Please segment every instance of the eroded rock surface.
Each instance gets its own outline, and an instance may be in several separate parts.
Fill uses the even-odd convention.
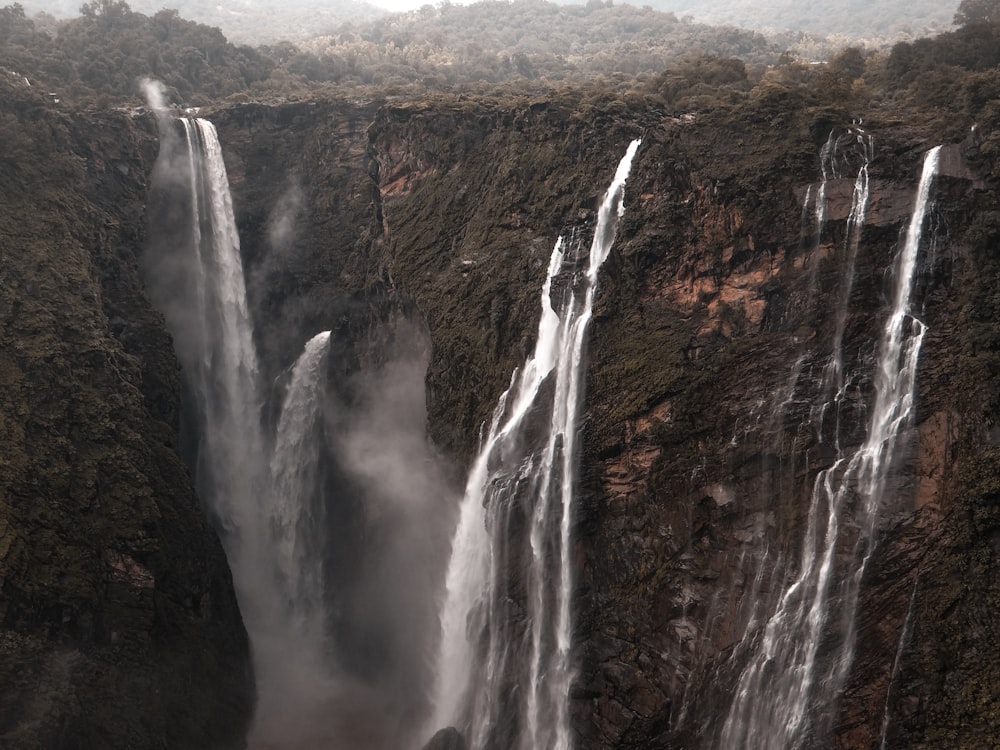
[[[818,234],[803,217],[804,196],[821,181],[819,153],[832,128],[850,126],[855,112],[766,97],[695,116],[667,117],[654,103],[563,92],[551,96],[380,102],[326,101],[224,107],[214,112],[233,185],[265,375],[275,377],[314,330],[333,328],[331,387],[379,359],[386,321],[406,317],[428,336],[428,432],[461,474],[494,403],[531,347],[547,258],[559,233],[589,231],[598,196],[630,139],[644,138],[626,192],[627,211],[601,279],[590,348],[582,491],[576,520],[577,562],[575,727],[581,748],[711,748],[746,652],[739,650],[753,615],[768,610],[796,568],[812,482],[834,455],[824,434],[821,383],[844,293],[852,174],[828,180],[826,223]],[[3,511],[0,515],[3,645],[16,667],[0,675],[0,731],[43,732],[43,716],[81,716],[75,700],[46,685],[115,683],[163,701],[143,704],[153,727],[179,705],[178,679],[201,686],[210,672],[232,680],[233,690],[212,692],[226,716],[245,716],[244,644],[216,542],[192,510],[197,505],[176,454],[177,372],[165,335],[135,281],[144,169],[152,162],[149,136],[124,117],[65,119],[5,101],[3,106],[38,136],[11,147],[81,155],[51,165],[67,173],[33,174],[3,160],[4,193],[32,195],[3,209],[4,233],[20,260],[0,264],[4,293],[0,377],[11,398],[3,402]],[[937,241],[921,261],[916,290],[921,318],[929,327],[920,363],[916,417],[880,518],[878,544],[861,586],[856,657],[832,725],[832,746],[966,747],[1000,743],[996,568],[1000,454],[990,430],[1000,416],[996,287],[1000,213],[989,166],[935,122],[874,113],[864,127],[876,135],[870,208],[847,297],[843,341],[847,369],[863,373],[883,322],[888,270],[910,211],[923,152],[947,140],[931,225]],[[847,447],[860,445],[871,378],[860,376],[841,413]],[[219,658],[190,661],[192,644],[205,637]],[[117,733],[120,713],[107,703],[92,709]],[[374,521],[355,508],[347,518],[361,534]],[[357,563],[345,532],[343,576]],[[152,655],[172,655],[155,674],[146,670]]]
[[[178,452],[179,380],[169,339],[139,284],[136,257],[143,244],[145,178],[156,148],[148,128],[121,113],[71,117],[56,111],[43,95],[5,86],[0,104],[7,139],[0,168],[2,260],[0,267],[0,423],[4,437],[0,467],[0,746],[22,748],[211,748],[239,746],[254,700],[248,646],[221,546],[205,520]]]

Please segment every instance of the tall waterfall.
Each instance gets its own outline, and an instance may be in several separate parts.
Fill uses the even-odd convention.
[[[257,383],[258,367],[247,303],[239,241],[228,184],[228,179],[216,130],[210,121],[182,119],[186,140],[186,155],[190,194],[190,256],[185,264],[190,276],[192,309],[169,305],[165,311],[179,351],[186,378],[197,403],[199,446],[195,475],[199,490],[223,528],[223,540],[239,588],[258,575],[257,550],[263,542],[259,505],[266,490],[265,453]]]
[[[323,549],[319,471],[322,437],[319,418],[324,388],[324,363],[329,344],[329,331],[311,339],[291,372],[275,436],[266,435],[262,421],[262,399],[237,230],[221,148],[214,126],[204,119],[181,119],[185,141],[177,144],[176,123],[160,113],[161,151],[153,178],[171,192],[162,211],[178,213],[175,204],[183,204],[187,214],[172,216],[174,234],[148,262],[147,284],[172,333],[191,402],[187,409],[198,450],[193,471],[199,492],[220,529],[252,648],[259,692],[254,734],[256,740],[295,739],[303,723],[300,719],[317,704],[317,685],[327,685],[329,656],[324,635]]]
[[[323,441],[320,418],[325,389],[325,366],[329,350],[330,330],[312,337],[291,369],[270,457],[270,502],[263,515],[269,531],[261,556],[269,560],[273,591],[263,590],[267,611],[247,626],[254,641],[258,678],[259,706],[254,738],[266,742],[276,742],[299,736],[307,737],[316,731],[316,706],[324,702],[333,689],[333,655],[328,633],[324,569],[326,513],[320,486],[320,464]]]
[[[873,138],[858,125],[854,125],[850,131],[861,151],[862,163],[855,178],[845,240],[845,254],[846,260],[840,290],[840,298],[835,311],[834,331],[830,356],[824,369],[823,379],[819,401],[819,415],[815,420],[821,439],[824,421],[828,411],[832,409],[835,418],[839,418],[841,407],[845,398],[848,384],[845,380],[843,353],[843,344],[851,296],[854,286],[856,264],[862,229],[866,219],[870,197],[869,165],[874,155]],[[834,429],[835,440],[839,440],[839,429]]]
[[[917,362],[926,327],[910,310],[910,300],[924,220],[938,163],[939,146],[926,155],[912,215],[894,270],[893,304],[881,334],[874,374],[874,396],[865,442],[850,456],[839,450],[832,466],[819,474],[815,480],[797,575],[782,594],[773,615],[767,621],[739,681],[720,736],[719,750],[738,748],[773,750],[799,747],[830,712],[850,667],[855,639],[855,613],[861,579],[874,548],[876,524],[900,434],[912,417]],[[867,199],[867,168],[856,184],[855,204],[859,211]],[[840,357],[840,340],[831,357]],[[843,337],[840,325],[834,335]]]
[[[600,207],[585,270],[579,271],[580,244],[560,237],[552,252],[541,296],[541,315],[534,352],[500,398],[467,482],[446,577],[446,597],[442,607],[434,726],[456,725],[464,729],[471,750],[491,747],[565,750],[571,746],[568,711],[569,690],[574,674],[570,659],[572,579],[571,534],[576,477],[578,426],[584,345],[593,305],[599,269],[610,251],[624,207],[624,186],[640,141],[631,142]]]

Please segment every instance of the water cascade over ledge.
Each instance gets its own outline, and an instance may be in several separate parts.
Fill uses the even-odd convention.
[[[221,149],[214,125],[205,119],[180,119],[184,137],[178,141],[176,122],[159,110],[161,149],[152,180],[166,196],[154,212],[172,214],[173,236],[160,239],[161,247],[147,254],[147,285],[173,336],[186,387],[189,442],[195,446],[192,469],[200,495],[217,526],[227,555],[252,648],[258,695],[252,741],[294,740],[309,732],[309,716],[330,691],[332,660],[327,636],[323,573],[323,500],[319,488],[323,439],[321,419],[330,332],[315,335],[290,371],[275,435],[266,432],[262,419],[262,398],[237,229]]]
[[[861,580],[875,545],[876,527],[899,438],[912,419],[917,363],[926,327],[911,311],[911,296],[924,223],[937,170],[939,147],[927,152],[909,225],[895,264],[891,306],[880,337],[873,378],[874,392],[865,441],[854,453],[845,452],[838,443],[833,465],[816,475],[797,572],[761,630],[747,633],[752,653],[739,678],[717,745],[722,750],[734,748],[777,750],[802,747],[808,738],[820,737],[851,665],[855,636],[855,616]],[[867,161],[857,179],[848,236],[848,252],[856,255],[856,235],[867,200]],[[839,400],[843,385],[840,357],[843,323],[838,318],[835,345],[825,375]]]
[[[585,256],[575,237],[558,239],[553,249],[541,295],[541,314],[534,351],[500,398],[468,478],[446,578],[446,597],[441,610],[441,633],[433,727],[452,725],[461,728],[471,750],[496,747],[529,750],[565,750],[571,746],[567,699],[575,671],[570,660],[572,579],[571,530],[576,482],[578,427],[584,346],[593,306],[599,270],[610,250],[624,206],[624,186],[640,141],[632,141],[600,206],[590,250]]]

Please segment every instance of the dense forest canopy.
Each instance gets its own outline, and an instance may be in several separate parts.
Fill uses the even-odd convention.
[[[855,38],[870,37],[916,36],[946,29],[952,18],[953,6],[932,0],[880,0],[876,3],[865,0],[845,0],[821,3],[798,0],[649,0],[649,5],[657,9],[682,15],[690,15],[699,22],[714,24],[729,24],[751,29],[801,30],[824,35],[840,34]]]
[[[897,40],[946,31],[952,19],[953,5],[932,0],[881,0],[877,3],[849,0],[822,4],[797,0],[629,0],[633,4],[692,19],[699,24],[726,25],[766,32],[802,31],[821,36],[834,36],[856,40]],[[385,8],[397,6],[401,0],[232,0],[225,3],[206,3],[201,0],[134,0],[131,4],[135,11],[151,16],[162,9],[175,10],[186,19],[221,28],[229,39],[240,43],[261,44],[284,40],[296,42],[332,32],[336,26],[346,22],[363,23],[387,15]],[[22,0],[28,15],[44,12],[62,19],[76,17],[81,0]],[[559,0],[565,4],[583,4],[587,0]],[[411,8],[421,5],[420,0],[408,0]],[[438,0],[426,4],[438,6]]]
[[[347,22],[363,22],[384,16],[388,12],[364,0],[227,0],[223,3],[212,3],[201,0],[132,0],[129,5],[137,12],[152,16],[162,10],[174,10],[183,18],[220,28],[229,39],[239,43],[264,44],[284,40],[305,39]],[[22,5],[28,15],[45,13],[59,19],[73,18],[79,14],[81,0],[23,0]]]
[[[835,52],[828,49],[822,62],[794,47],[800,36],[774,37],[728,27],[708,27],[649,9],[592,1],[586,6],[562,6],[543,0],[521,0],[512,3],[489,0],[465,7],[445,2],[381,21],[349,26],[300,46],[285,42],[256,48],[231,44],[219,29],[183,19],[178,12],[164,9],[150,16],[135,11],[123,0],[93,0],[82,7],[80,16],[60,22],[45,16],[31,18],[18,3],[0,8],[0,65],[8,81],[47,92],[53,106],[133,106],[140,103],[138,81],[149,76],[165,82],[169,99],[178,106],[202,106],[232,97],[268,100],[314,96],[320,88],[363,97],[423,96],[444,90],[521,96],[586,84],[587,96],[628,106],[629,97],[656,97],[666,113],[695,112],[751,98],[786,96],[820,86],[844,106],[864,109],[919,99],[994,118],[1000,50],[1000,27],[994,20],[998,0],[964,0],[955,13],[958,30],[881,49],[852,46]]]
[[[750,63],[773,62],[797,37],[769,38],[755,32],[728,27],[714,27],[679,21],[675,16],[648,9],[591,2],[587,5],[563,6],[544,0],[524,0],[509,3],[498,0],[487,0],[467,6],[444,2],[378,23],[360,25],[301,44],[316,60],[334,63],[360,57],[376,72],[376,83],[400,83],[415,78],[436,84],[450,84],[473,80],[496,82],[521,79],[540,79],[550,82],[562,82],[600,74],[636,76],[659,72],[673,61],[693,53],[739,57]]]
[[[51,17],[30,18],[20,4],[6,6],[0,15],[0,65],[35,80],[64,99],[97,98],[104,103],[137,94],[136,81],[146,75],[163,80],[175,102],[194,106],[234,95],[292,95],[318,83],[347,87],[435,87],[479,83],[555,84],[602,76],[646,77],[657,74],[674,61],[693,54],[734,56],[755,64],[775,62],[793,38],[778,40],[731,27],[717,28],[682,22],[672,15],[625,5],[561,6],[542,0],[509,3],[489,0],[468,7],[445,3],[381,21],[352,25],[298,47],[287,42],[255,48],[232,45],[219,29],[187,20],[174,10],[162,10],[151,16],[136,12],[123,0],[96,0],[83,6],[80,17],[56,23]]]

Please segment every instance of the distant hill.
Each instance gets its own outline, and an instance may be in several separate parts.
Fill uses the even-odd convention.
[[[679,18],[689,17],[698,23],[716,26],[733,26],[749,30],[773,32],[798,31],[824,36],[835,35],[842,37],[841,43],[868,42],[868,46],[879,46],[879,42],[939,33],[950,29],[957,2],[941,4],[933,0],[843,0],[838,3],[820,3],[815,0],[628,0],[589,0],[590,10],[611,5],[631,5],[674,14]],[[228,0],[224,3],[201,0],[130,0],[129,5],[133,11],[151,16],[161,9],[176,9],[183,18],[221,29],[229,40],[239,44],[270,44],[280,41],[298,42],[334,33],[345,24],[363,24],[383,18],[398,18],[384,9],[364,0]],[[77,16],[83,0],[21,0],[28,16],[43,11],[59,18],[71,18]],[[432,0],[423,5],[425,10],[466,4],[445,0]],[[510,15],[522,16],[524,2],[513,2]],[[559,1],[561,5],[583,7],[583,0],[568,2]]]
[[[311,80],[341,80],[350,65],[365,83],[400,84],[415,80],[430,85],[455,84],[468,81],[499,82],[509,80],[567,81],[600,75],[640,76],[660,72],[679,59],[693,55],[732,56],[753,64],[774,63],[783,52],[796,44],[801,34],[768,34],[731,27],[720,28],[680,20],[673,14],[627,4],[607,4],[595,0],[585,5],[562,5],[544,0],[484,0],[468,5],[443,2],[381,21],[358,24],[330,35],[320,35],[299,45],[311,57],[289,60],[288,70]]]
[[[949,29],[958,1],[941,3],[936,0],[842,0],[838,2],[820,2],[816,0],[633,0],[638,4],[648,5],[658,10],[675,13],[680,16],[689,15],[698,22],[716,25],[727,24],[755,30],[798,30],[825,35],[842,34],[852,38],[891,37],[907,34],[918,36],[929,32]]]
[[[183,18],[221,29],[229,40],[242,44],[267,44],[282,40],[297,41],[328,32],[346,22],[365,22],[387,15],[386,11],[362,0],[227,0],[223,3],[207,2],[203,0],[129,0],[128,4],[133,11],[151,16],[161,9],[177,9]],[[78,16],[83,0],[21,0],[21,4],[29,15],[44,11],[58,18],[70,18]]]

